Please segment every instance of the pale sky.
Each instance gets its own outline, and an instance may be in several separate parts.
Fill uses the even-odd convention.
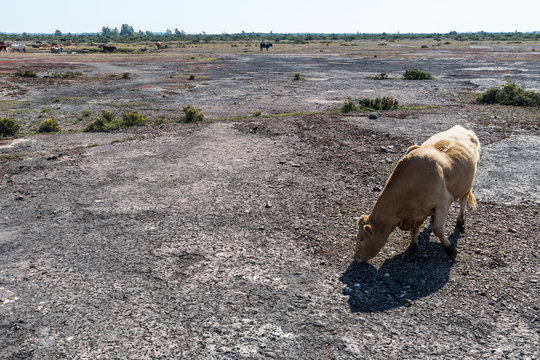
[[[52,33],[57,29],[65,33],[100,32],[103,26],[120,29],[122,24],[128,24],[136,30],[159,32],[177,28],[191,34],[205,33],[212,34],[249,32],[300,33],[405,33],[409,32],[424,33],[446,33],[450,31],[467,32],[485,31],[489,32],[540,31],[540,0],[452,0],[448,1],[430,0],[329,0],[273,0],[269,1],[243,0],[220,1],[216,0],[46,0],[2,0],[2,18],[0,22],[0,32],[9,33]]]

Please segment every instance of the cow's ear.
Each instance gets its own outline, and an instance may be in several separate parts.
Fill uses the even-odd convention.
[[[374,231],[372,226],[368,224],[369,225],[364,225],[363,228],[364,232],[371,238],[373,238],[374,234]]]

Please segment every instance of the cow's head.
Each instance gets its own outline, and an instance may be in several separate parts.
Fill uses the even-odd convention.
[[[376,228],[370,216],[364,215],[358,221],[358,231],[354,256],[355,261],[360,262],[366,262],[370,259],[376,256],[385,243],[387,238],[387,233],[385,237],[384,232]]]

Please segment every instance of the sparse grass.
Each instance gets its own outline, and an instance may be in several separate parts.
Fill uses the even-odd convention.
[[[303,80],[303,78],[302,78],[300,73],[295,73],[294,76],[293,80]]]
[[[59,124],[56,120],[51,118],[48,118],[44,120],[39,124],[38,132],[43,133],[57,132],[61,131],[60,125]]]
[[[374,80],[386,80],[388,79],[388,75],[384,72],[381,73],[373,77]]]
[[[121,78],[124,79],[130,79],[131,77],[130,73],[128,72],[126,72],[122,74]]]
[[[257,110],[253,112],[253,116],[256,117],[260,117],[262,114],[262,112],[258,110]]]
[[[477,98],[477,102],[484,104],[496,104],[516,106],[540,106],[540,94],[532,91],[525,90],[519,87],[513,82],[509,80],[503,87],[489,89]]]
[[[196,122],[200,122],[204,121],[205,117],[203,113],[199,110],[189,105],[183,108],[184,116],[182,120],[183,122],[188,123]]]
[[[168,123],[172,123],[174,122],[173,120],[168,118],[164,116],[159,116],[153,120],[153,125],[160,125]]]
[[[110,110],[106,109],[102,109],[101,116],[96,119],[87,126],[84,131],[87,132],[104,132],[113,130],[119,128],[118,123],[114,121],[116,114]]]
[[[87,109],[83,109],[79,115],[78,114],[77,121],[82,121],[90,118],[92,114],[92,112],[91,111]]]
[[[351,112],[359,110],[352,99],[348,99],[339,109],[339,112],[343,113],[347,113]]]
[[[15,136],[18,132],[20,128],[20,127],[15,119],[6,117],[0,117],[0,137],[13,136]]]
[[[15,76],[22,77],[28,77],[33,78],[37,77],[37,75],[35,71],[29,70],[25,70],[19,69],[21,70],[17,70],[17,73],[16,71]]]
[[[190,74],[188,77],[188,80],[195,80],[195,75],[194,74]]]
[[[403,79],[408,80],[429,80],[433,79],[433,77],[430,73],[426,72],[417,69],[413,69],[411,70],[407,70],[404,72]]]

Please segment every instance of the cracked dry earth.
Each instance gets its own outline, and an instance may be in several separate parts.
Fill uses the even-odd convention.
[[[540,320],[539,314],[538,203],[501,204],[492,193],[480,191],[478,210],[467,212],[465,233],[457,240],[459,253],[455,262],[450,262],[428,227],[421,234],[419,258],[410,264],[401,260],[408,234],[396,230],[381,253],[369,264],[353,264],[354,217],[369,211],[394,164],[414,141],[406,136],[367,129],[356,120],[329,114],[272,119],[261,118],[194,125],[171,125],[105,134],[65,134],[25,138],[12,145],[11,152],[31,148],[29,155],[2,161],[0,244],[0,357],[5,359],[108,358],[261,359],[433,359],[538,359]],[[451,232],[457,211],[453,207],[447,223],[447,233]],[[478,131],[484,143],[487,136]]]

